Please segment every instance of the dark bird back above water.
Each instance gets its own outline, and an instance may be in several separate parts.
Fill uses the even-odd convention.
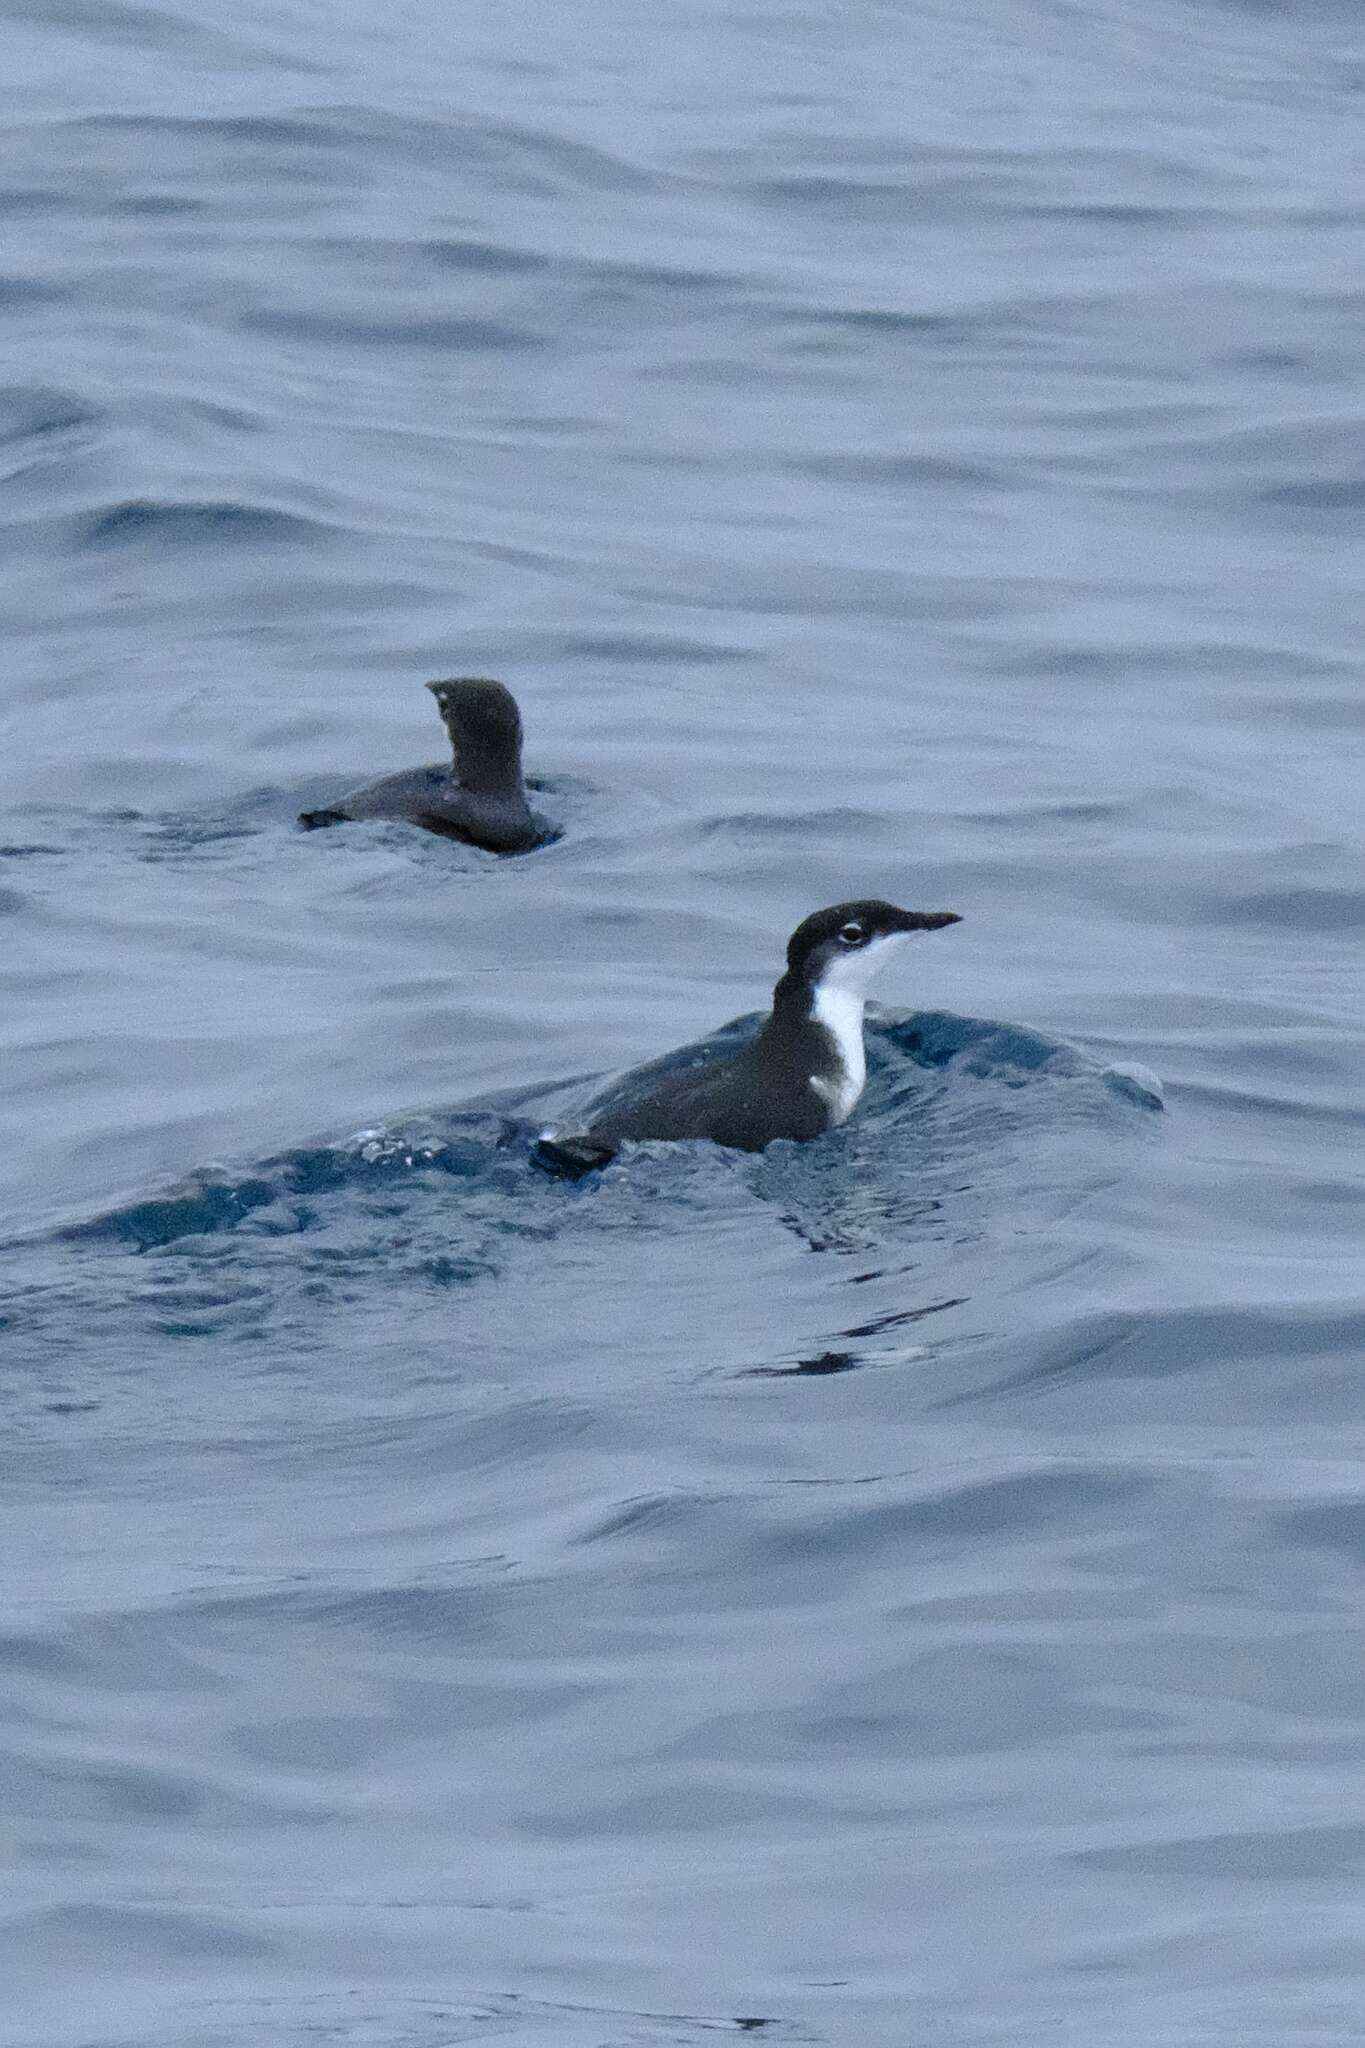
[[[891,952],[913,932],[938,930],[961,920],[956,913],[907,911],[879,899],[863,899],[815,912],[795,930],[787,947],[787,968],[775,988],[771,1013],[755,1038],[737,1053],[655,1077],[650,1070],[629,1077],[606,1099],[585,1133],[566,1135],[548,1133],[540,1139],[536,1157],[551,1171],[575,1178],[607,1163],[627,1141],[704,1139],[743,1151],[759,1151],[777,1139],[810,1141],[842,1122],[858,1102],[866,1077],[862,1015],[868,983]]]
[[[300,824],[311,829],[367,818],[399,818],[438,834],[459,839],[500,854],[526,853],[550,836],[530,808],[522,776],[522,726],[516,701],[505,685],[487,678],[463,678],[430,682],[427,686],[434,694],[451,743],[453,762],[398,772],[351,792],[335,807],[301,813]]]

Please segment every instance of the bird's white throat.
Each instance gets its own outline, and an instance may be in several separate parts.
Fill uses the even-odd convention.
[[[865,995],[868,984],[889,953],[904,942],[905,934],[892,933],[876,938],[856,952],[830,959],[813,991],[811,1017],[825,1029],[834,1046],[837,1064],[834,1076],[812,1078],[811,1086],[829,1104],[833,1123],[841,1123],[856,1105],[866,1082],[866,1065],[863,1032]]]
[[[834,1124],[841,1123],[851,1112],[865,1087],[866,1069],[863,1033],[864,998],[861,992],[822,981],[815,990],[811,1014],[833,1041],[837,1062],[834,1075],[812,1077],[811,1086],[828,1103]]]

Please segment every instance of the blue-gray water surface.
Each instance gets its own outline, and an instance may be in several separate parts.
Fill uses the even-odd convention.
[[[862,2048],[1345,2044],[1365,2036],[1365,825],[1365,21],[1331,0],[678,0],[471,8],[308,0],[0,0],[0,535],[4,592],[0,1374],[0,2042],[3,2048],[702,2044],[727,2035]],[[863,1106],[832,1138],[755,1157],[649,1146],[578,1186],[537,1172],[528,1140],[625,1067],[753,1019],[801,915],[869,893],[963,915],[885,974]],[[304,834],[293,819],[369,775],[441,757],[427,677],[494,673],[518,693],[553,844],[508,862],[390,823]]]

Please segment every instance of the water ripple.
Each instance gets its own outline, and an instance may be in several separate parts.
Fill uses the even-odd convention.
[[[249,549],[259,546],[314,544],[330,535],[326,523],[274,508],[231,500],[178,501],[130,499],[88,516],[80,523],[77,545],[95,551],[138,547],[154,551],[230,547]]]

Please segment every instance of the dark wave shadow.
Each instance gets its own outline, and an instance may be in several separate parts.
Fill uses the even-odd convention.
[[[793,1227],[808,1235],[797,1211],[800,1198],[827,1216],[828,1229],[808,1232],[815,1249],[837,1245],[840,1213],[861,1217],[860,1239],[875,1216],[888,1225],[941,1217],[927,1229],[961,1229],[962,1217],[945,1214],[950,1187],[967,1199],[977,1179],[999,1180],[1001,1156],[1017,1159],[1019,1142],[1079,1127],[1111,1132],[1160,1105],[1160,1085],[1142,1069],[1104,1066],[1079,1047],[1018,1026],[931,1012],[869,1021],[869,1089],[864,1105],[848,1126],[808,1146],[779,1141],[761,1155],[732,1154],[705,1144],[628,1146],[604,1178],[634,1178],[657,1187],[686,1177],[699,1160],[743,1179],[757,1197],[790,1210]],[[550,1218],[593,1193],[552,1183],[533,1168],[530,1146],[547,1119],[563,1122],[611,1102],[614,1091],[582,1080],[500,1093],[460,1110],[360,1132],[344,1140],[289,1149],[240,1174],[212,1167],[175,1189],[67,1227],[58,1234],[72,1243],[120,1243],[140,1252],[192,1237],[251,1227],[271,1234],[315,1228],[327,1197],[452,1181],[477,1186],[495,1182]],[[632,1072],[632,1080],[702,1063],[752,1036],[761,1019],[753,1015],[735,1020],[711,1037]]]
[[[36,384],[19,384],[0,387],[0,447],[8,448],[28,443],[45,445],[102,427],[110,416],[108,410],[96,407],[84,397],[70,390]]]
[[[274,545],[312,545],[332,539],[333,529],[325,522],[276,508],[226,499],[174,502],[167,500],[129,499],[89,515],[80,523],[74,539],[79,548],[98,551],[132,547],[152,547],[173,552],[195,548],[218,548],[228,545],[254,549]]]
[[[86,1347],[144,1359],[153,1344],[249,1345],[252,1356],[300,1359],[333,1347],[339,1329],[388,1353],[449,1340],[447,1304],[517,1273],[549,1317],[619,1286],[622,1247],[668,1238],[667,1256],[706,1271],[712,1248],[724,1247],[739,1273],[776,1227],[809,1253],[837,1261],[829,1277],[841,1285],[888,1279],[886,1299],[779,1356],[752,1360],[763,1376],[819,1376],[915,1358],[960,1323],[961,1306],[999,1256],[1001,1287],[1022,1283],[1017,1244],[1123,1173],[1160,1093],[1056,1038],[991,1021],[931,1013],[869,1021],[869,1090],[853,1120],[823,1140],[744,1156],[705,1144],[635,1146],[587,1184],[565,1185],[533,1164],[533,1143],[547,1122],[570,1125],[602,1086],[592,1076],[505,1092],[465,1106],[286,1150],[245,1166],[215,1166],[103,1213],[0,1245],[1,1315],[12,1354],[60,1363],[78,1326]],[[720,1053],[759,1025],[752,1015],[659,1064]],[[965,1253],[986,1257],[966,1280]]]
[[[186,1239],[249,1228],[266,1235],[302,1234],[322,1227],[321,1206],[328,1196],[363,1195],[445,1177],[457,1181],[488,1180],[500,1154],[523,1154],[530,1138],[530,1127],[513,1119],[475,1113],[424,1126],[360,1132],[341,1142],[295,1148],[263,1161],[251,1171],[235,1175],[226,1168],[208,1168],[178,1187],[60,1229],[55,1235],[72,1244],[116,1244],[139,1253],[164,1248]]]

